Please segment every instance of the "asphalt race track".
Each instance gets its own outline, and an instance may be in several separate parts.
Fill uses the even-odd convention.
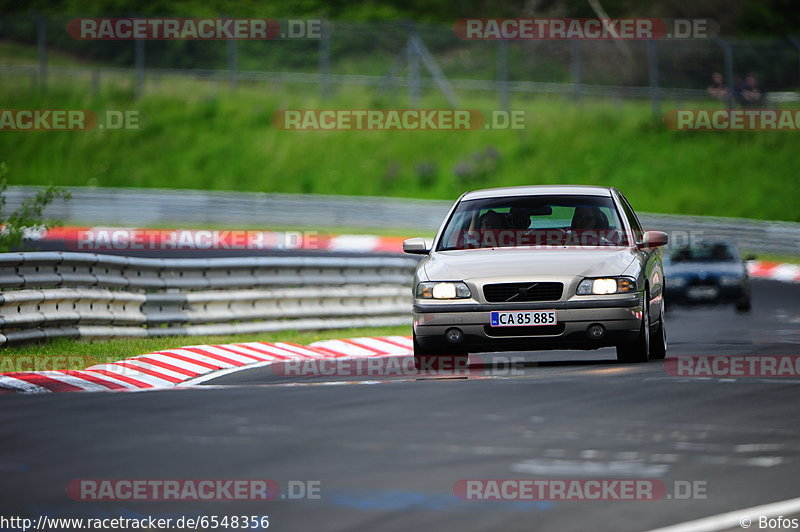
[[[486,531],[490,530],[629,531],[646,530],[800,496],[800,378],[703,378],[671,376],[659,360],[636,366],[615,363],[613,349],[594,352],[525,352],[526,365],[511,375],[490,366],[476,369],[496,375],[471,378],[357,377],[280,377],[267,367],[232,373],[191,389],[154,392],[0,396],[0,513],[85,517],[269,515],[270,529],[298,531]],[[669,355],[799,355],[800,341],[800,285],[753,281],[753,313],[737,315],[732,308],[675,309],[668,312]],[[274,479],[282,486],[290,480],[320,480],[321,499],[260,502],[209,502],[73,501],[65,491],[72,479]],[[666,486],[668,496],[656,501],[463,501],[452,494],[459,479],[593,478],[656,479]],[[706,488],[685,498],[675,485]]]

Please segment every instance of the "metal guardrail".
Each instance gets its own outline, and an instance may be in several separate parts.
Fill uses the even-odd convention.
[[[229,334],[272,331],[398,325],[410,323],[410,282],[417,260],[409,257],[261,257],[198,259],[152,259],[82,253],[0,253],[0,344],[10,344],[55,337],[159,336]]]
[[[103,188],[76,187],[70,189],[74,197],[69,201],[58,200],[46,210],[46,214],[68,222],[95,225],[142,226],[164,224],[205,224],[210,226],[249,227],[256,225],[271,228],[284,226],[305,227],[378,227],[408,230],[411,237],[414,231],[430,233],[438,228],[452,205],[452,201],[369,197],[278,194],[181,190]],[[735,242],[743,249],[755,252],[800,255],[800,223],[731,218],[642,213],[640,217],[645,227],[673,233],[673,242],[682,238],[723,239]],[[39,187],[9,187],[6,197],[8,209],[16,209],[23,199],[35,194]]]

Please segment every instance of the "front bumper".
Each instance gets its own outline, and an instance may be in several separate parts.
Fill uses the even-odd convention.
[[[567,301],[505,304],[460,303],[456,301],[434,302],[415,300],[413,310],[415,338],[423,348],[455,348],[472,352],[483,352],[517,350],[560,349],[594,349],[635,341],[640,333],[643,297],[641,293],[627,295],[587,298],[577,297]],[[489,325],[491,311],[556,310],[557,326],[518,327],[493,327]],[[588,326],[599,323],[607,330],[602,338],[592,340],[587,333]],[[463,337],[459,343],[450,343],[444,334],[454,326],[463,332]]]

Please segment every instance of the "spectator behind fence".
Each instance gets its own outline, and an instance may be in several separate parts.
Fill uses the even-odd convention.
[[[738,92],[739,102],[742,106],[756,106],[762,103],[764,99],[764,94],[761,89],[757,77],[752,73],[748,73]]]
[[[729,89],[725,82],[722,74],[718,72],[714,72],[711,76],[712,82],[707,88],[707,93],[712,97],[721,101],[726,101],[729,94]]]

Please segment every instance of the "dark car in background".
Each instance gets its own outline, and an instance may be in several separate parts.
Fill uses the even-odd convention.
[[[665,256],[664,264],[666,281],[665,298],[667,305],[733,304],[738,312],[747,312],[751,310],[750,284],[746,264],[735,245],[727,242],[713,241],[671,249]]]

